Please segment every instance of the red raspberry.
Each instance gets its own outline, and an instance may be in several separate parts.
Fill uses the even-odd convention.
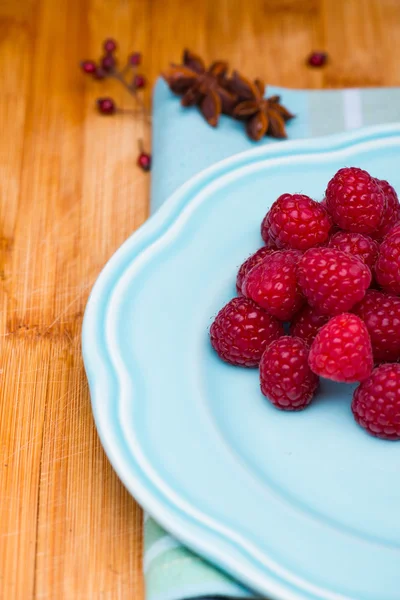
[[[375,369],[370,377],[361,383],[354,393],[352,405],[352,411],[355,419],[360,426],[364,428],[367,432],[376,437],[391,440],[400,440],[400,364],[384,364]]]
[[[261,226],[261,234],[262,238],[266,244],[269,239],[269,215],[270,211],[268,211],[262,221]]]
[[[253,300],[270,314],[283,321],[290,320],[295,313],[299,310],[304,301],[303,296],[297,282],[296,271],[296,261],[290,253],[282,252],[274,252],[251,270],[245,278],[242,287],[242,293]]]
[[[400,230],[397,234],[397,226],[394,231],[389,233],[381,243],[379,256],[375,266],[375,274],[378,284],[386,291],[400,296]]]
[[[369,268],[360,260],[354,256],[332,248],[314,248],[307,251],[303,256],[298,265],[298,281],[310,305],[325,314],[336,315],[349,310],[364,297],[365,293],[371,282],[371,274]]]
[[[350,313],[344,313],[333,318],[324,325],[317,334],[311,346],[309,357],[309,365],[313,372],[323,377],[336,381],[350,383],[361,381],[370,375],[373,367],[373,360],[371,342],[366,326],[360,318]]]
[[[294,260],[297,265],[304,253],[302,251],[294,249],[288,249],[280,251],[283,252],[287,255],[291,256]]]
[[[225,361],[234,365],[249,367],[257,366],[266,347],[283,334],[282,324],[264,311],[249,299],[241,297],[232,299],[218,314],[211,326],[210,331],[211,344],[220,357]]]
[[[377,259],[379,251],[379,247],[378,243],[368,236],[360,233],[348,232],[343,231],[335,234],[330,238],[328,246],[348,253],[358,257],[371,269],[372,269]]]
[[[331,224],[330,235],[332,235],[332,230],[334,229],[336,233],[336,231],[340,230],[334,223],[332,217],[329,212],[326,196],[324,196],[324,198],[319,202],[320,206],[322,206],[326,212],[326,213]]]
[[[308,365],[308,348],[301,339],[285,336],[269,344],[260,361],[260,373],[261,391],[278,409],[289,411],[297,411],[306,407],[310,402],[318,386],[319,378],[311,370]]]
[[[330,238],[332,238],[336,233],[340,232],[344,231],[343,230],[339,228],[336,224],[333,224],[331,229],[330,232]],[[325,245],[327,245],[326,243]]]
[[[386,236],[386,238],[396,235],[399,235],[400,233],[400,224],[398,224],[393,227],[393,229],[392,227]]]
[[[334,221],[341,229],[362,233],[371,233],[380,225],[386,206],[384,193],[372,177],[365,171],[358,168],[341,168],[330,181],[327,187],[326,194],[328,210]]]
[[[261,235],[267,247],[273,249],[277,249],[277,247],[275,243],[270,236],[270,226],[269,219],[270,211],[268,211],[263,220],[261,224]]]
[[[269,236],[276,244],[280,248],[291,248],[300,250],[304,250],[323,243],[328,239],[331,223],[326,211],[322,205],[305,195],[288,193],[280,196],[273,204],[268,214],[267,222],[269,226],[268,230]]]
[[[353,310],[364,322],[370,335],[375,363],[384,362],[395,362],[400,360],[400,298],[398,297],[373,290],[368,290],[365,296],[360,303],[355,306]]]
[[[371,235],[374,239],[382,239],[400,219],[400,206],[397,194],[393,187],[385,180],[380,180],[375,178],[374,180],[379,186],[385,195],[386,205],[380,225],[378,227]]]
[[[269,239],[265,240],[265,244],[267,248],[274,250],[278,250],[278,248],[275,243],[270,237]]]
[[[267,255],[271,254],[275,251],[264,246],[259,249],[253,254],[241,265],[237,274],[236,286],[239,293],[241,292],[243,281],[248,272],[255,266],[261,262]]]
[[[309,348],[316,335],[321,327],[326,324],[329,319],[328,316],[321,313],[313,307],[307,305],[298,313],[294,317],[291,323],[290,330],[291,335],[302,339]]]

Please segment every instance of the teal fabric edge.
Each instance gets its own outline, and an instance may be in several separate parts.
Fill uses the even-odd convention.
[[[203,596],[213,596],[218,595],[233,598],[247,598],[255,597],[254,593],[248,590],[229,576],[183,546],[178,543],[149,516],[144,525],[144,540],[145,548],[159,549],[161,543],[161,552],[157,552],[150,561],[145,560],[151,555],[146,553],[144,563],[146,583],[146,591],[147,597],[153,600],[174,600],[178,598],[187,598]],[[169,581],[174,581],[173,589],[165,589],[165,580],[167,572]]]
[[[234,600],[244,598],[255,599],[259,597],[245,590],[241,592],[239,587],[235,585],[231,585],[227,582],[212,586],[207,582],[200,585],[185,586],[155,594],[151,594],[151,600],[175,600],[178,598],[184,600],[188,600],[196,598],[200,599],[207,598],[207,600],[211,599],[228,598]],[[146,595],[146,599],[150,597]]]

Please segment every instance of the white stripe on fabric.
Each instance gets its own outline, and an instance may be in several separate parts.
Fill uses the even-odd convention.
[[[177,540],[167,535],[160,539],[152,545],[150,549],[145,553],[143,561],[143,569],[145,574],[149,568],[153,560],[165,552],[182,546]]]
[[[362,105],[361,100],[361,95],[360,90],[356,89],[348,89],[342,91],[343,105],[344,119],[345,129],[348,130],[359,128],[363,125]]]
[[[148,520],[150,517],[150,515],[148,513],[144,512],[143,515],[143,523],[145,524]]]

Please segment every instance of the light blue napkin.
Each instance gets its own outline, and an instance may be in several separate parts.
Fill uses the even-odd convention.
[[[246,137],[242,124],[222,116],[218,129],[210,128],[196,109],[185,109],[180,106],[179,99],[171,93],[163,81],[159,80],[155,88],[153,110],[153,153],[151,207],[153,213],[181,185],[197,173],[220,160],[253,147],[257,144]],[[326,135],[370,125],[400,121],[400,88],[364,89],[354,89],[327,91],[291,90],[271,87],[267,89],[267,95],[280,94],[283,104],[297,117],[287,124],[288,139],[295,139]],[[158,525],[154,520],[145,516],[144,569],[147,600],[180,600],[210,596],[237,598],[258,596],[183,546]],[[264,138],[259,144],[286,143]]]

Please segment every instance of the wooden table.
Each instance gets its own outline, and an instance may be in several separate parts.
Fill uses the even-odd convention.
[[[147,218],[149,177],[136,167],[137,138],[149,139],[149,130],[140,117],[128,115],[101,118],[93,108],[96,96],[111,94],[123,107],[132,107],[132,99],[113,82],[97,83],[83,77],[77,66],[81,58],[98,56],[100,42],[109,34],[119,39],[122,56],[135,49],[144,52],[144,69],[151,82],[170,60],[178,61],[182,48],[187,45],[208,58],[225,58],[249,76],[260,76],[271,83],[295,87],[331,87],[400,84],[400,63],[396,49],[400,32],[400,1],[394,0],[35,0],[3,0],[0,4],[1,45],[0,238],[1,323],[0,486],[0,599],[9,600],[45,599],[49,600],[118,599],[141,600],[143,593],[141,570],[141,511],[117,479],[102,450],[93,423],[80,348],[80,331],[87,295],[104,263],[122,242]],[[331,64],[323,70],[311,70],[304,65],[305,56],[314,48],[327,49]]]

